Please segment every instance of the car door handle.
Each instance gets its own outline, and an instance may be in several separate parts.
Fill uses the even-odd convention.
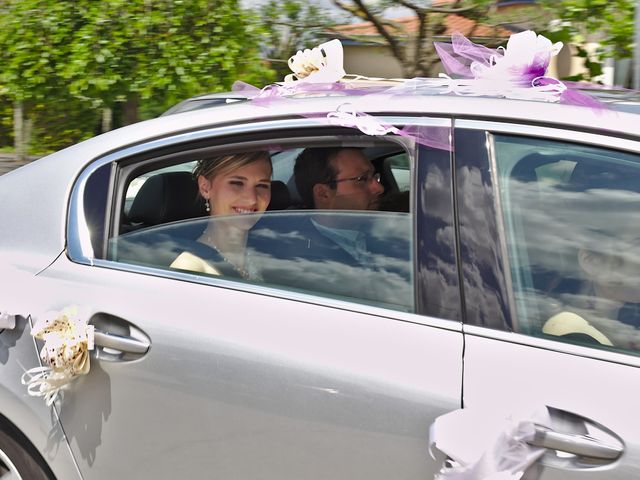
[[[542,426],[536,426],[534,438],[529,443],[534,446],[560,451],[579,456],[603,460],[615,460],[623,453],[623,447],[607,443],[584,434],[574,434],[562,433],[554,431]]]
[[[96,329],[95,328],[94,337],[94,345],[115,350],[125,353],[136,354],[144,354],[150,349],[150,343],[146,341],[130,337],[109,333]]]

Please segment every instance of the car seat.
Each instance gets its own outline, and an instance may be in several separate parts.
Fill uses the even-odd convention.
[[[204,203],[198,192],[198,187],[191,173],[184,171],[178,172],[164,172],[149,177],[144,183],[133,201],[128,217],[131,227],[127,230],[132,230],[206,215]]]

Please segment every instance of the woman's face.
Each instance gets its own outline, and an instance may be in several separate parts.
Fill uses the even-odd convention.
[[[271,197],[271,165],[267,159],[262,159],[241,167],[221,173],[210,179],[200,176],[198,180],[201,194],[204,198],[209,200],[212,216],[227,215],[238,215],[265,212]],[[251,227],[258,218],[254,219],[247,228]]]

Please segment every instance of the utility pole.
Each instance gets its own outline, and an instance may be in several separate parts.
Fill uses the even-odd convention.
[[[635,10],[635,32],[634,34],[635,40],[633,64],[633,88],[636,90],[640,90],[640,0],[637,0]]]

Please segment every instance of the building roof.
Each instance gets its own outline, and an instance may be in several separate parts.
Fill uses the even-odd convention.
[[[514,32],[504,27],[495,27],[479,23],[469,18],[456,14],[449,14],[444,17],[445,31],[440,35],[448,37],[457,32],[465,36],[475,38],[507,38]],[[354,38],[361,37],[361,40],[374,40],[380,35],[371,21],[357,23],[344,25],[338,25],[331,28],[332,33],[336,35]],[[396,25],[399,35],[413,35],[418,29],[419,25],[418,18],[413,16],[400,17],[386,20]],[[512,6],[518,4],[532,4],[533,0],[510,0],[509,2],[505,2],[503,6]],[[455,0],[433,0],[432,6],[436,7],[440,6],[444,7],[453,2]]]
[[[457,32],[469,37],[473,37],[508,38],[513,32],[502,27],[492,27],[487,25],[479,24],[473,20],[456,14],[450,14],[445,17],[444,22],[447,30],[441,35],[449,36]],[[371,22],[363,22],[354,24],[334,26],[331,29],[335,34],[353,37],[378,37],[379,33]],[[409,16],[393,19],[392,21],[397,27],[401,34],[410,35],[414,34],[418,28],[418,19],[414,16]]]

